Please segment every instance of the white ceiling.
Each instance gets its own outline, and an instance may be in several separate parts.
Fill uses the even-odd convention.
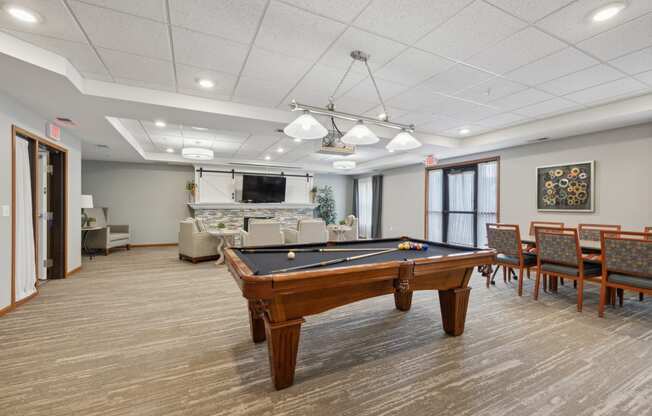
[[[315,105],[324,105],[350,62],[349,51],[360,48],[371,55],[370,62],[393,121],[416,124],[418,134],[458,138],[460,128],[468,127],[475,136],[652,92],[652,0],[633,0],[617,18],[598,24],[587,19],[592,11],[605,4],[605,0],[390,0],[230,0],[14,0],[44,16],[42,24],[26,27],[0,11],[0,31],[67,58],[83,78],[281,110],[293,99]],[[211,132],[212,148],[227,159],[260,159],[269,154],[283,162],[329,162],[332,158],[314,154],[314,143],[297,144],[272,132],[255,135],[244,121],[241,128]],[[343,111],[377,115],[380,111],[374,89],[362,66],[356,66],[338,92],[335,106]],[[120,114],[124,124],[149,152],[161,152],[164,146],[178,148],[190,130],[170,125],[170,132],[153,131],[150,122],[134,114]],[[361,148],[354,158],[361,162],[388,156],[381,145]],[[197,78],[211,78],[217,86],[209,91],[197,87]],[[279,145],[288,151],[273,155]],[[418,152],[438,151],[436,145]]]

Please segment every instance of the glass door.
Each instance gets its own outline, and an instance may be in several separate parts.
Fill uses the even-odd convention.
[[[453,244],[458,244],[474,246],[477,239],[477,226],[476,221],[477,203],[476,199],[477,189],[477,170],[476,166],[471,166],[457,169],[444,169],[444,210],[443,221],[444,241]]]

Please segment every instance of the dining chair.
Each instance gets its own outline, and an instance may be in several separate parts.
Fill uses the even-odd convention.
[[[529,236],[535,237],[535,232],[537,227],[554,228],[560,228],[558,229],[564,228],[564,222],[534,221],[531,221],[529,225]],[[531,254],[536,254],[536,246],[529,244],[524,246],[525,251]]]
[[[622,292],[628,290],[643,293],[652,294],[652,240],[648,233],[630,232],[621,232],[617,234],[606,232],[601,232],[601,243],[603,259],[599,311],[599,316],[603,317],[607,298],[614,289]],[[622,294],[620,297],[622,307]]]
[[[526,270],[529,278],[530,272],[530,268],[536,266],[536,256],[523,252],[520,234],[520,230],[518,225],[490,223],[486,223],[488,244],[489,248],[495,249],[497,253],[497,259],[496,264],[498,268],[503,266],[503,276],[505,281],[508,273],[511,273],[513,269],[518,268],[518,295],[522,297],[523,283],[523,275]],[[489,288],[491,278],[488,274],[486,284]]]
[[[578,224],[579,239],[582,240],[596,241],[600,241],[602,231],[610,231],[621,232],[621,225],[592,224]],[[600,253],[584,253],[583,257],[587,260],[600,262],[602,258]]]
[[[601,274],[601,264],[585,262],[582,256],[577,229],[573,228],[548,228],[536,227],[537,271],[534,292],[534,300],[538,300],[540,281],[543,274],[552,278],[550,285],[556,290],[556,278],[566,279],[577,281],[577,311],[582,312],[584,281],[590,281],[599,283]]]
[[[643,231],[646,235],[647,240],[648,239],[652,239],[652,226],[646,226],[645,228],[644,226],[644,231]]]

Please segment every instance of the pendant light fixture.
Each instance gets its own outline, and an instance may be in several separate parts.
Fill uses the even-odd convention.
[[[343,143],[353,145],[368,145],[376,143],[380,140],[362,121],[358,121],[358,123],[345,134],[341,139]]]
[[[296,139],[303,140],[321,139],[328,134],[328,130],[315,119],[308,111],[304,111],[302,115],[297,118],[283,129],[284,133],[289,136]]]
[[[406,131],[401,131],[387,144],[386,149],[391,152],[398,151],[403,151],[415,149],[423,145],[408,132]]]

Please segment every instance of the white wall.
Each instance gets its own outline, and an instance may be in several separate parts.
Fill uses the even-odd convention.
[[[336,216],[337,223],[348,215],[352,213],[352,203],[353,179],[351,176],[332,174],[315,174],[314,183],[316,187],[331,186],[333,190],[335,202]]]
[[[132,238],[132,244],[178,243],[179,221],[190,216],[187,201],[186,183],[194,179],[193,167],[152,164],[86,161],[82,162],[82,184],[83,194],[93,194],[94,206],[109,208],[110,222],[114,224],[129,224]]]
[[[453,159],[443,160],[439,164],[445,164],[500,155],[500,221],[506,223],[516,223],[526,230],[530,220],[562,221],[571,226],[581,223],[621,224],[626,229],[641,230],[644,225],[652,225],[652,124],[644,124],[557,140]],[[594,213],[566,213],[538,212],[536,206],[535,168],[539,166],[588,160],[596,160],[596,201]],[[423,237],[425,176],[422,164],[408,167],[385,171],[383,207],[383,236],[410,234]]]
[[[11,126],[15,125],[43,137],[45,128],[46,120],[7,95],[0,93],[0,133],[2,137],[0,144],[0,206],[11,206],[11,193],[12,151]],[[62,145],[68,149],[68,216],[67,235],[68,239],[67,250],[67,271],[71,271],[81,266],[80,196],[81,184],[80,174],[81,166],[81,141],[66,130],[62,128],[62,141],[58,144]],[[11,267],[12,262],[11,243],[11,218],[0,216],[0,309],[8,306],[11,302]]]

